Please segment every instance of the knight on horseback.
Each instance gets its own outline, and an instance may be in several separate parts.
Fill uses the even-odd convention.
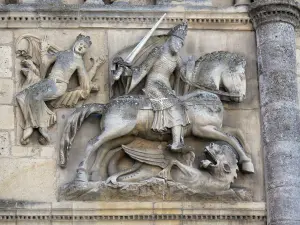
[[[175,70],[179,70],[182,66],[182,60],[178,53],[183,46],[184,40],[187,34],[188,27],[186,22],[173,27],[168,34],[169,38],[162,46],[154,48],[147,58],[138,68],[134,68],[130,85],[126,93],[130,93],[139,83],[146,76],[145,86],[143,91],[150,101],[154,112],[154,120],[152,126],[152,130],[159,132],[165,132],[171,128],[173,141],[169,148],[174,151],[179,151],[184,147],[183,134],[183,127],[187,126],[190,122],[186,112],[186,109],[182,101],[177,97],[175,91],[171,89],[170,78],[174,73]],[[118,75],[113,78],[118,79]]]

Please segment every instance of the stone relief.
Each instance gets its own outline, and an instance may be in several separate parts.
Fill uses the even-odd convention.
[[[179,56],[179,51],[183,46],[188,28],[185,22],[172,28],[168,35],[152,36],[153,28],[141,42],[118,53],[112,61],[111,70],[111,80],[112,98],[108,104],[89,104],[76,109],[67,121],[60,145],[60,167],[67,167],[68,155],[76,133],[86,118],[93,114],[101,115],[100,123],[101,133],[89,141],[85,151],[85,156],[78,167],[75,179],[61,188],[61,197],[67,199],[86,200],[105,199],[122,194],[122,198],[130,199],[136,196],[141,198],[153,195],[172,200],[185,199],[189,196],[226,196],[230,198],[246,200],[248,196],[245,190],[232,190],[231,185],[237,176],[236,172],[238,168],[245,173],[254,173],[254,167],[251,160],[246,154],[249,150],[243,136],[239,130],[232,128],[222,129],[224,108],[219,95],[223,100],[240,102],[244,99],[246,90],[245,67],[246,63],[243,57],[233,53],[225,52],[216,52],[205,55],[196,60],[191,56],[186,62]],[[207,146],[203,149],[185,145],[184,138],[191,136],[202,139],[208,139],[218,141]],[[96,179],[91,177],[91,167],[101,168],[100,175]],[[195,153],[203,152],[203,158],[197,166],[195,160]],[[154,27],[158,26],[160,20]]]
[[[49,143],[50,139],[48,133],[48,128],[56,123],[56,114],[49,107],[57,108],[62,107],[73,107],[81,100],[88,98],[91,92],[99,90],[97,85],[91,82],[97,70],[105,61],[102,56],[97,59],[93,59],[94,63],[92,67],[88,70],[84,64],[83,57],[90,47],[92,43],[89,36],[85,36],[80,33],[77,37],[72,47],[67,50],[62,50],[55,46],[50,46],[46,37],[40,39],[31,35],[25,35],[20,37],[17,41],[17,55],[22,59],[21,64],[22,68],[21,73],[25,78],[21,91],[15,96],[24,118],[23,134],[20,141],[24,145],[29,144],[29,139],[35,129],[38,129],[40,136],[39,141],[42,145]],[[71,76],[77,71],[78,79],[80,86],[72,90],[68,90]],[[25,40],[29,43],[27,49],[19,49],[19,45],[22,40]]]

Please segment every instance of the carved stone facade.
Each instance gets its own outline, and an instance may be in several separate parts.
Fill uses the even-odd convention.
[[[167,1],[105,0],[60,0],[44,1],[24,0],[20,1],[0,1],[0,53],[0,167],[2,171],[0,179],[0,224],[188,224],[257,225],[274,224],[295,225],[299,219],[299,177],[298,169],[299,103],[297,78],[295,74],[296,62],[295,28],[299,21],[299,5],[296,1],[204,0]]]

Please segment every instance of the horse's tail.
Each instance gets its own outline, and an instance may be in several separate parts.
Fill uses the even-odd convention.
[[[65,168],[67,164],[68,158],[68,154],[73,141],[77,132],[83,123],[85,119],[91,115],[91,114],[96,113],[102,114],[104,110],[105,106],[104,104],[87,104],[75,110],[68,119],[61,139],[59,153],[59,163],[60,167]]]

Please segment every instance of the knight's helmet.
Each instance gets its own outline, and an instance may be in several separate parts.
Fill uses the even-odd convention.
[[[81,34],[79,34],[76,39],[75,43],[79,41],[83,41],[90,47],[92,44],[91,39],[90,41],[90,36],[86,36]]]
[[[168,34],[170,36],[175,36],[179,38],[180,38],[183,42],[187,34],[188,29],[188,25],[186,21],[182,22],[184,23],[179,24],[172,28]]]

